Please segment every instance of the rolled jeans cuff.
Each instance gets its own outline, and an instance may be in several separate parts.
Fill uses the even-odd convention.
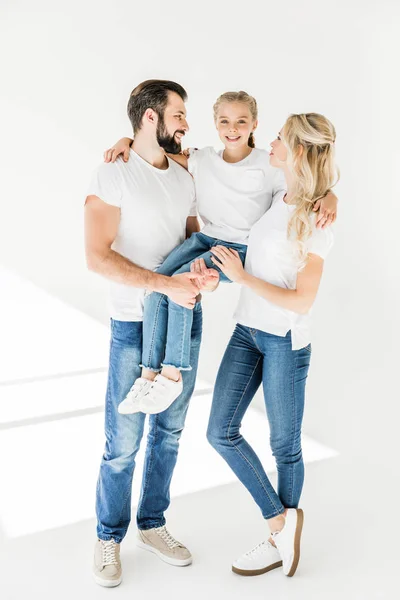
[[[164,367],[171,367],[176,369],[180,371],[190,371],[192,370],[192,366],[189,365],[188,367],[182,367],[170,364],[165,363],[161,363],[161,366]]]
[[[139,364],[139,368],[140,367],[147,370],[155,373],[159,373],[161,372],[161,368],[154,368],[147,366],[143,364]]]

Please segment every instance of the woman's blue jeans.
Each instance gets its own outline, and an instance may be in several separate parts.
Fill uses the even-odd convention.
[[[191,370],[192,366],[190,362],[190,341],[193,318],[193,310],[185,308],[175,303],[166,296],[157,292],[151,292],[144,301],[143,342],[142,367],[155,372],[161,371],[162,366],[172,366],[182,371]],[[190,265],[197,258],[203,258],[208,268],[214,268],[220,271],[220,281],[231,282],[211,260],[212,254],[210,250],[213,246],[221,245],[238,250],[243,264],[246,256],[247,246],[223,241],[205,235],[200,232],[192,234],[183,244],[175,248],[157,271],[158,273],[170,276],[190,271]]]
[[[229,465],[239,479],[246,487],[260,508],[265,519],[269,519],[283,513],[284,509],[298,507],[304,479],[304,468],[301,445],[301,430],[304,407],[306,381],[311,357],[311,346],[293,351],[291,345],[291,331],[284,338],[243,326],[237,325],[226,350],[217,377],[207,434],[208,440]],[[270,427],[270,445],[277,464],[278,480],[277,493],[274,489],[257,455],[241,434],[240,429],[242,420],[260,384],[263,385],[265,404]]]

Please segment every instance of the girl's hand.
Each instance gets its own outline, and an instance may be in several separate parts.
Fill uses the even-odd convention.
[[[191,264],[190,269],[191,273],[197,273],[199,277],[196,282],[200,290],[205,291],[214,291],[218,287],[219,281],[219,272],[215,269],[211,269],[207,268],[206,264],[203,258],[195,259]]]
[[[337,209],[338,199],[333,192],[328,192],[328,194],[323,198],[317,201],[312,211],[319,211],[316,221],[316,227],[323,229],[330,226],[335,222],[337,215]]]
[[[236,250],[222,246],[216,246],[211,248],[211,252],[214,256],[210,258],[232,282],[242,283],[245,275],[245,271],[238,253]]]
[[[130,147],[133,140],[125,137],[119,140],[113,147],[109,149],[104,152],[104,162],[108,163],[111,162],[115,162],[118,156],[122,155],[124,162],[127,162],[129,159]]]

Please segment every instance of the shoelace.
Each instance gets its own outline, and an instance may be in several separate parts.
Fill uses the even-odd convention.
[[[101,540],[103,553],[103,566],[112,565],[117,565],[118,563],[116,555],[116,543],[113,539],[108,541]]]
[[[268,541],[263,541],[246,553],[246,556],[253,556],[251,555],[262,553],[262,552],[267,550],[272,544]]]
[[[172,549],[181,545],[168,531],[164,525],[163,527],[159,528],[156,529],[156,532],[161,538],[168,546],[168,547]]]

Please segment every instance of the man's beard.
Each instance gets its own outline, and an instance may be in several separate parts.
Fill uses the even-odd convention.
[[[174,135],[171,136],[167,131],[165,125],[164,120],[162,116],[160,116],[158,122],[156,135],[158,144],[168,153],[175,154],[179,154],[181,151],[181,143],[176,141],[175,136],[176,133],[180,133],[184,135],[185,131],[179,130],[175,131]]]

